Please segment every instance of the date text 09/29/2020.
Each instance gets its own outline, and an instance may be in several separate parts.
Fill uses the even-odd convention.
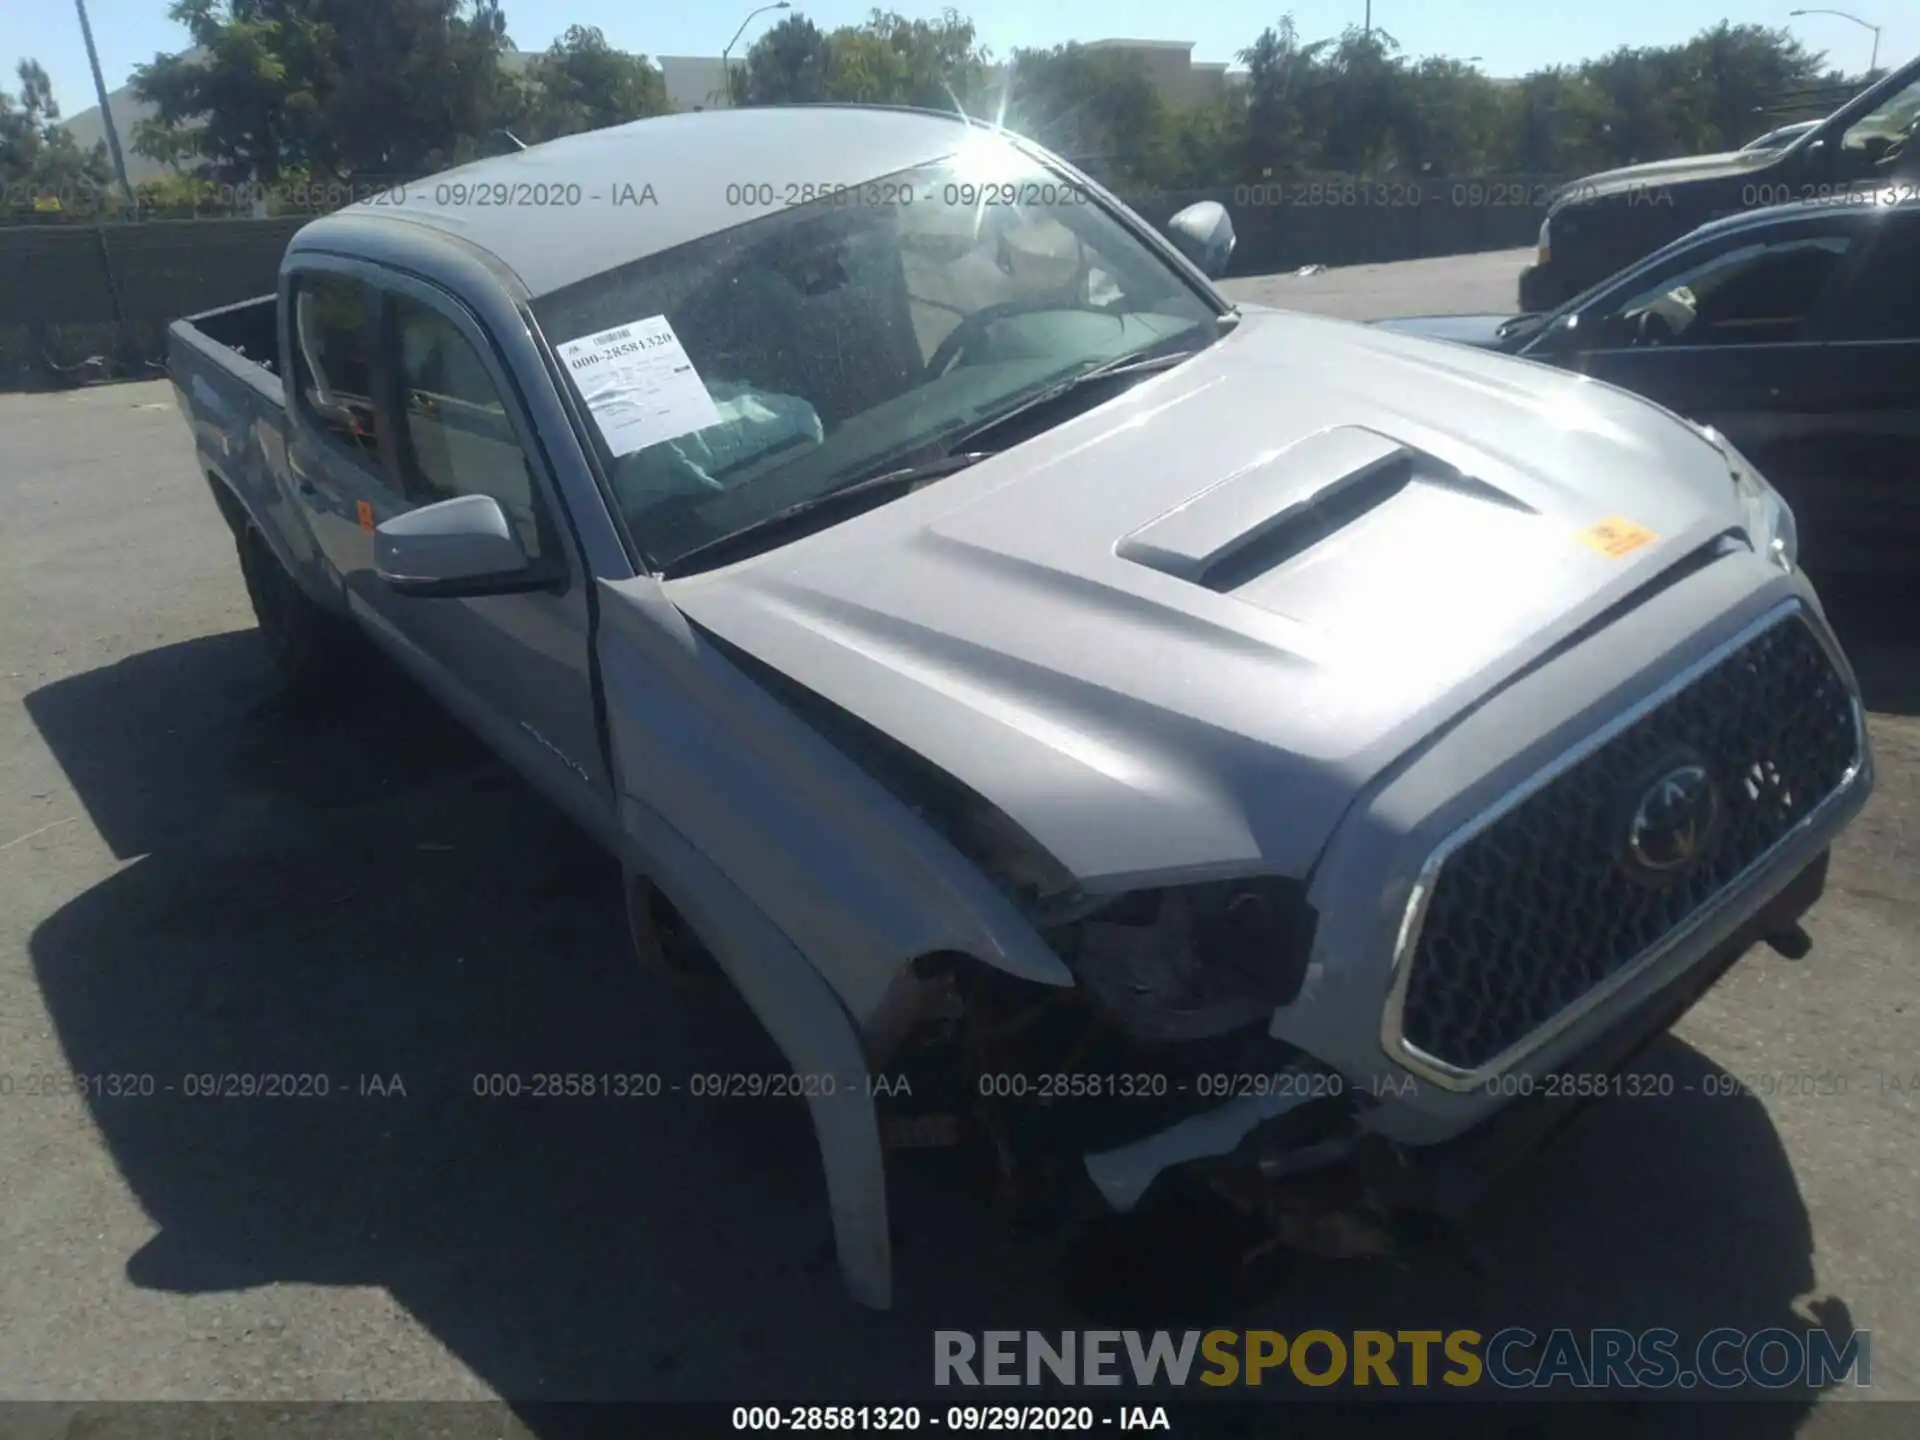
[[[1074,1434],[1104,1431],[1172,1431],[1172,1423],[1164,1406],[1146,1405],[1091,1406],[1087,1405],[968,1405],[929,1409],[910,1404],[882,1405],[749,1405],[732,1407],[731,1428],[737,1432],[799,1432],[856,1431],[909,1432],[927,1430],[957,1434],[1019,1432]]]

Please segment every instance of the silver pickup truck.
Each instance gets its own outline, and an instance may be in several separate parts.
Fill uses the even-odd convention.
[[[411,184],[310,223],[290,243],[276,296],[175,324],[169,371],[274,659],[295,692],[324,697],[354,685],[370,638],[622,860],[641,961],[678,983],[730,980],[785,1054],[819,1140],[842,1274],[860,1302],[891,1303],[888,1154],[907,1145],[958,1146],[1012,1187],[1123,1215],[1222,1192],[1259,1215],[1283,1216],[1306,1176],[1361,1175],[1378,1210],[1457,1205],[1540,1139],[1757,941],[1798,948],[1834,836],[1866,801],[1873,773],[1855,680],[1797,563],[1791,513],[1725,439],[1613,388],[1504,356],[1226,301],[1212,286],[1233,246],[1224,210],[1192,206],[1158,232],[1073,167],[989,125],[916,111],[813,107],[668,116],[562,140]]]

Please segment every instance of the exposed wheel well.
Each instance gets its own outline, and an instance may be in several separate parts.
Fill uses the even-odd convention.
[[[227,483],[213,472],[207,471],[205,476],[217,507],[230,530],[238,538],[250,519],[246,509]]]

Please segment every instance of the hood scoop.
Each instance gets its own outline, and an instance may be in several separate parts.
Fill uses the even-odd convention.
[[[1463,480],[1451,466],[1370,428],[1343,426],[1316,432],[1285,448],[1266,454],[1119,541],[1118,556],[1221,593],[1231,592],[1353,525],[1403,491],[1416,478],[1458,484]]]

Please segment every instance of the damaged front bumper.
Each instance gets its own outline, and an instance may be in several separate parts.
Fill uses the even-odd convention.
[[[1682,972],[1548,1071],[1513,1087],[1519,1095],[1492,1116],[1459,1136],[1429,1145],[1405,1145],[1390,1139],[1368,1124],[1383,1096],[1365,1088],[1349,1091],[1336,1074],[1307,1061],[1284,1073],[1260,1095],[1247,1095],[1128,1144],[1085,1156],[1085,1170],[1095,1190],[1112,1209],[1125,1213],[1149,1202],[1155,1187],[1174,1177],[1216,1179],[1230,1193],[1245,1195],[1318,1171],[1345,1166],[1363,1183],[1369,1205],[1384,1211],[1427,1211],[1458,1217],[1510,1170],[1560,1133],[1602,1086],[1554,1084],[1552,1076],[1614,1076],[1664,1033],[1747,951],[1762,940],[1789,947],[1802,917],[1823,893],[1830,856],[1825,849],[1798,869],[1771,900]],[[1423,1082],[1409,1075],[1401,1088],[1409,1093]]]
[[[1739,955],[1763,938],[1798,949],[1798,921],[1823,889],[1830,845],[1870,796],[1874,770],[1856,684],[1819,611],[1802,596],[1760,593],[1721,611],[1720,638],[1696,628],[1695,656],[1626,707],[1607,696],[1604,677],[1631,673],[1628,663],[1594,663],[1604,649],[1653,654],[1659,628],[1698,602],[1683,582],[1586,643],[1585,667],[1551,665],[1488,703],[1360,809],[1332,848],[1312,890],[1323,918],[1300,998],[1273,1011],[1269,1035],[1299,1057],[1272,1085],[1118,1146],[1087,1146],[1086,1176],[1112,1209],[1134,1209],[1169,1172],[1198,1169],[1235,1177],[1254,1191],[1351,1159],[1384,1204],[1454,1213],[1567,1118],[1649,1039],[1665,1030]],[[1634,871],[1607,846],[1629,827],[1618,811],[1683,762],[1697,764],[1720,799],[1698,885]],[[1454,888],[1432,969],[1450,964],[1452,990],[1425,996],[1429,1054],[1403,1024],[1408,958],[1434,923],[1429,902],[1455,854],[1469,867]],[[1545,761],[1501,755],[1497,739],[1519,710],[1536,726],[1555,717],[1574,743],[1536,742]],[[1383,1000],[1378,972],[1342,960],[1392,947],[1396,962]],[[1718,575],[1698,579],[1709,605]],[[1580,976],[1577,993],[1556,977]]]
[[[1196,1191],[1227,1200],[1250,1224],[1220,1229],[1250,1239],[1240,1255],[1280,1246],[1339,1256],[1392,1249],[1396,1215],[1456,1215],[1561,1126],[1758,940],[1797,951],[1799,919],[1823,890],[1830,846],[1872,793],[1872,759],[1855,681],[1802,578],[1774,575],[1753,587],[1759,560],[1711,564],[1685,575],[1490,698],[1358,800],[1298,890],[1271,889],[1237,951],[1286,957],[1279,965],[1219,964],[1245,882],[1060,916],[1042,931],[1080,983],[1040,987],[961,955],[923,956],[902,973],[893,1043],[869,1049],[876,1065],[913,1072],[913,1116],[882,1109],[880,1129],[895,1150],[927,1142],[986,1158],[999,1194],[1038,1220],[1148,1212],[1187,1215]],[[1642,875],[1627,863],[1639,806],[1683,764],[1705,767],[1717,799],[1698,864],[1675,877]],[[1435,934],[1445,939],[1460,1005],[1427,993],[1417,1014],[1403,982]],[[1505,844],[1488,860],[1481,838]]]

